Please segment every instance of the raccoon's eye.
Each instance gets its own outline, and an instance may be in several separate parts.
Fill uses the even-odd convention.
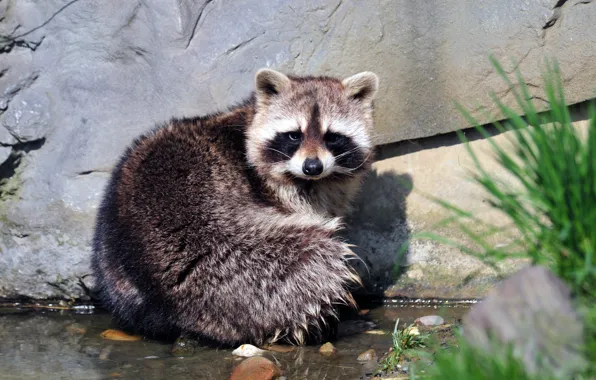
[[[324,138],[327,144],[332,145],[336,145],[341,144],[345,141],[346,137],[340,134],[331,132],[327,132],[329,133],[326,133]]]
[[[299,132],[289,132],[285,135],[287,136],[289,140],[293,141],[297,141],[301,139],[301,133]]]

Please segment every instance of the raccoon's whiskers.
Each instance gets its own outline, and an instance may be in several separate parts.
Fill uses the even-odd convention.
[[[388,137],[392,137],[392,138],[396,136],[396,133],[374,133],[370,135],[371,140],[376,143],[379,143],[382,138]],[[387,142],[382,143],[385,144],[387,144]]]
[[[341,167],[337,167],[334,169],[336,173],[348,176],[354,176],[354,174],[351,169]]]
[[[290,159],[292,158],[288,155],[280,151],[273,148],[267,147],[265,148],[268,150],[270,150],[281,154],[289,159]]]
[[[355,171],[364,165],[368,160],[372,153],[371,151],[365,158],[360,165],[354,168],[350,169],[348,169],[348,171],[353,172]]]
[[[355,148],[354,148],[338,155],[333,157],[336,159],[340,158],[346,155],[350,154],[359,150],[361,148],[357,147]]]

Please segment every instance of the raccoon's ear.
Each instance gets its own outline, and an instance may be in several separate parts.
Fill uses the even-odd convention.
[[[281,73],[271,69],[260,69],[256,74],[255,78],[255,82],[256,88],[258,95],[267,97],[276,95],[287,90],[291,87],[291,82],[289,78],[285,75]]]
[[[349,97],[366,102],[371,102],[374,98],[378,89],[379,81],[378,76],[372,72],[361,72],[361,73],[354,75],[343,80],[342,83]]]

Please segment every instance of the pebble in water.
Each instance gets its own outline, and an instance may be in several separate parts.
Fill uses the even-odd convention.
[[[112,346],[109,346],[102,348],[99,354],[99,360],[106,361],[104,360],[108,360],[110,355],[112,351]]]
[[[269,380],[278,379],[282,374],[281,369],[271,361],[263,357],[255,356],[244,360],[235,368],[229,380],[245,380],[249,379],[254,380]]]
[[[374,349],[369,349],[369,350],[362,352],[357,358],[358,361],[372,361],[377,359],[377,357],[376,353]]]
[[[419,318],[415,320],[415,323],[419,325],[430,326],[435,326],[444,324],[444,320],[441,316],[435,315],[431,315],[427,316],[424,316]]]
[[[137,341],[141,339],[141,336],[135,335],[130,335],[123,332],[119,330],[109,329],[107,330],[106,330],[100,334],[102,338],[109,340],[120,341]]]
[[[82,325],[78,323],[74,323],[67,326],[66,325],[66,329],[70,334],[77,335],[83,335],[87,332],[87,328],[86,328]]]
[[[327,356],[333,355],[337,351],[335,347],[329,342],[327,342],[320,347],[319,351],[322,355]]]
[[[233,351],[232,352],[233,355],[244,357],[251,357],[261,355],[266,352],[266,351],[249,344],[243,344],[237,348]]]
[[[368,330],[370,331],[366,331],[365,334],[376,335],[385,335],[386,333],[385,331],[381,330]]]

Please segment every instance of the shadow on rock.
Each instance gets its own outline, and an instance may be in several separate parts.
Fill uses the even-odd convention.
[[[381,296],[386,288],[394,283],[401,273],[401,265],[409,252],[403,250],[410,234],[406,217],[406,199],[413,186],[412,177],[408,174],[397,174],[389,172],[379,174],[373,170],[365,180],[360,195],[355,204],[354,211],[346,218],[347,228],[344,232],[344,237],[352,244],[357,245],[353,249],[362,261],[354,261],[353,265],[360,275],[365,288],[356,291],[355,296]]]

